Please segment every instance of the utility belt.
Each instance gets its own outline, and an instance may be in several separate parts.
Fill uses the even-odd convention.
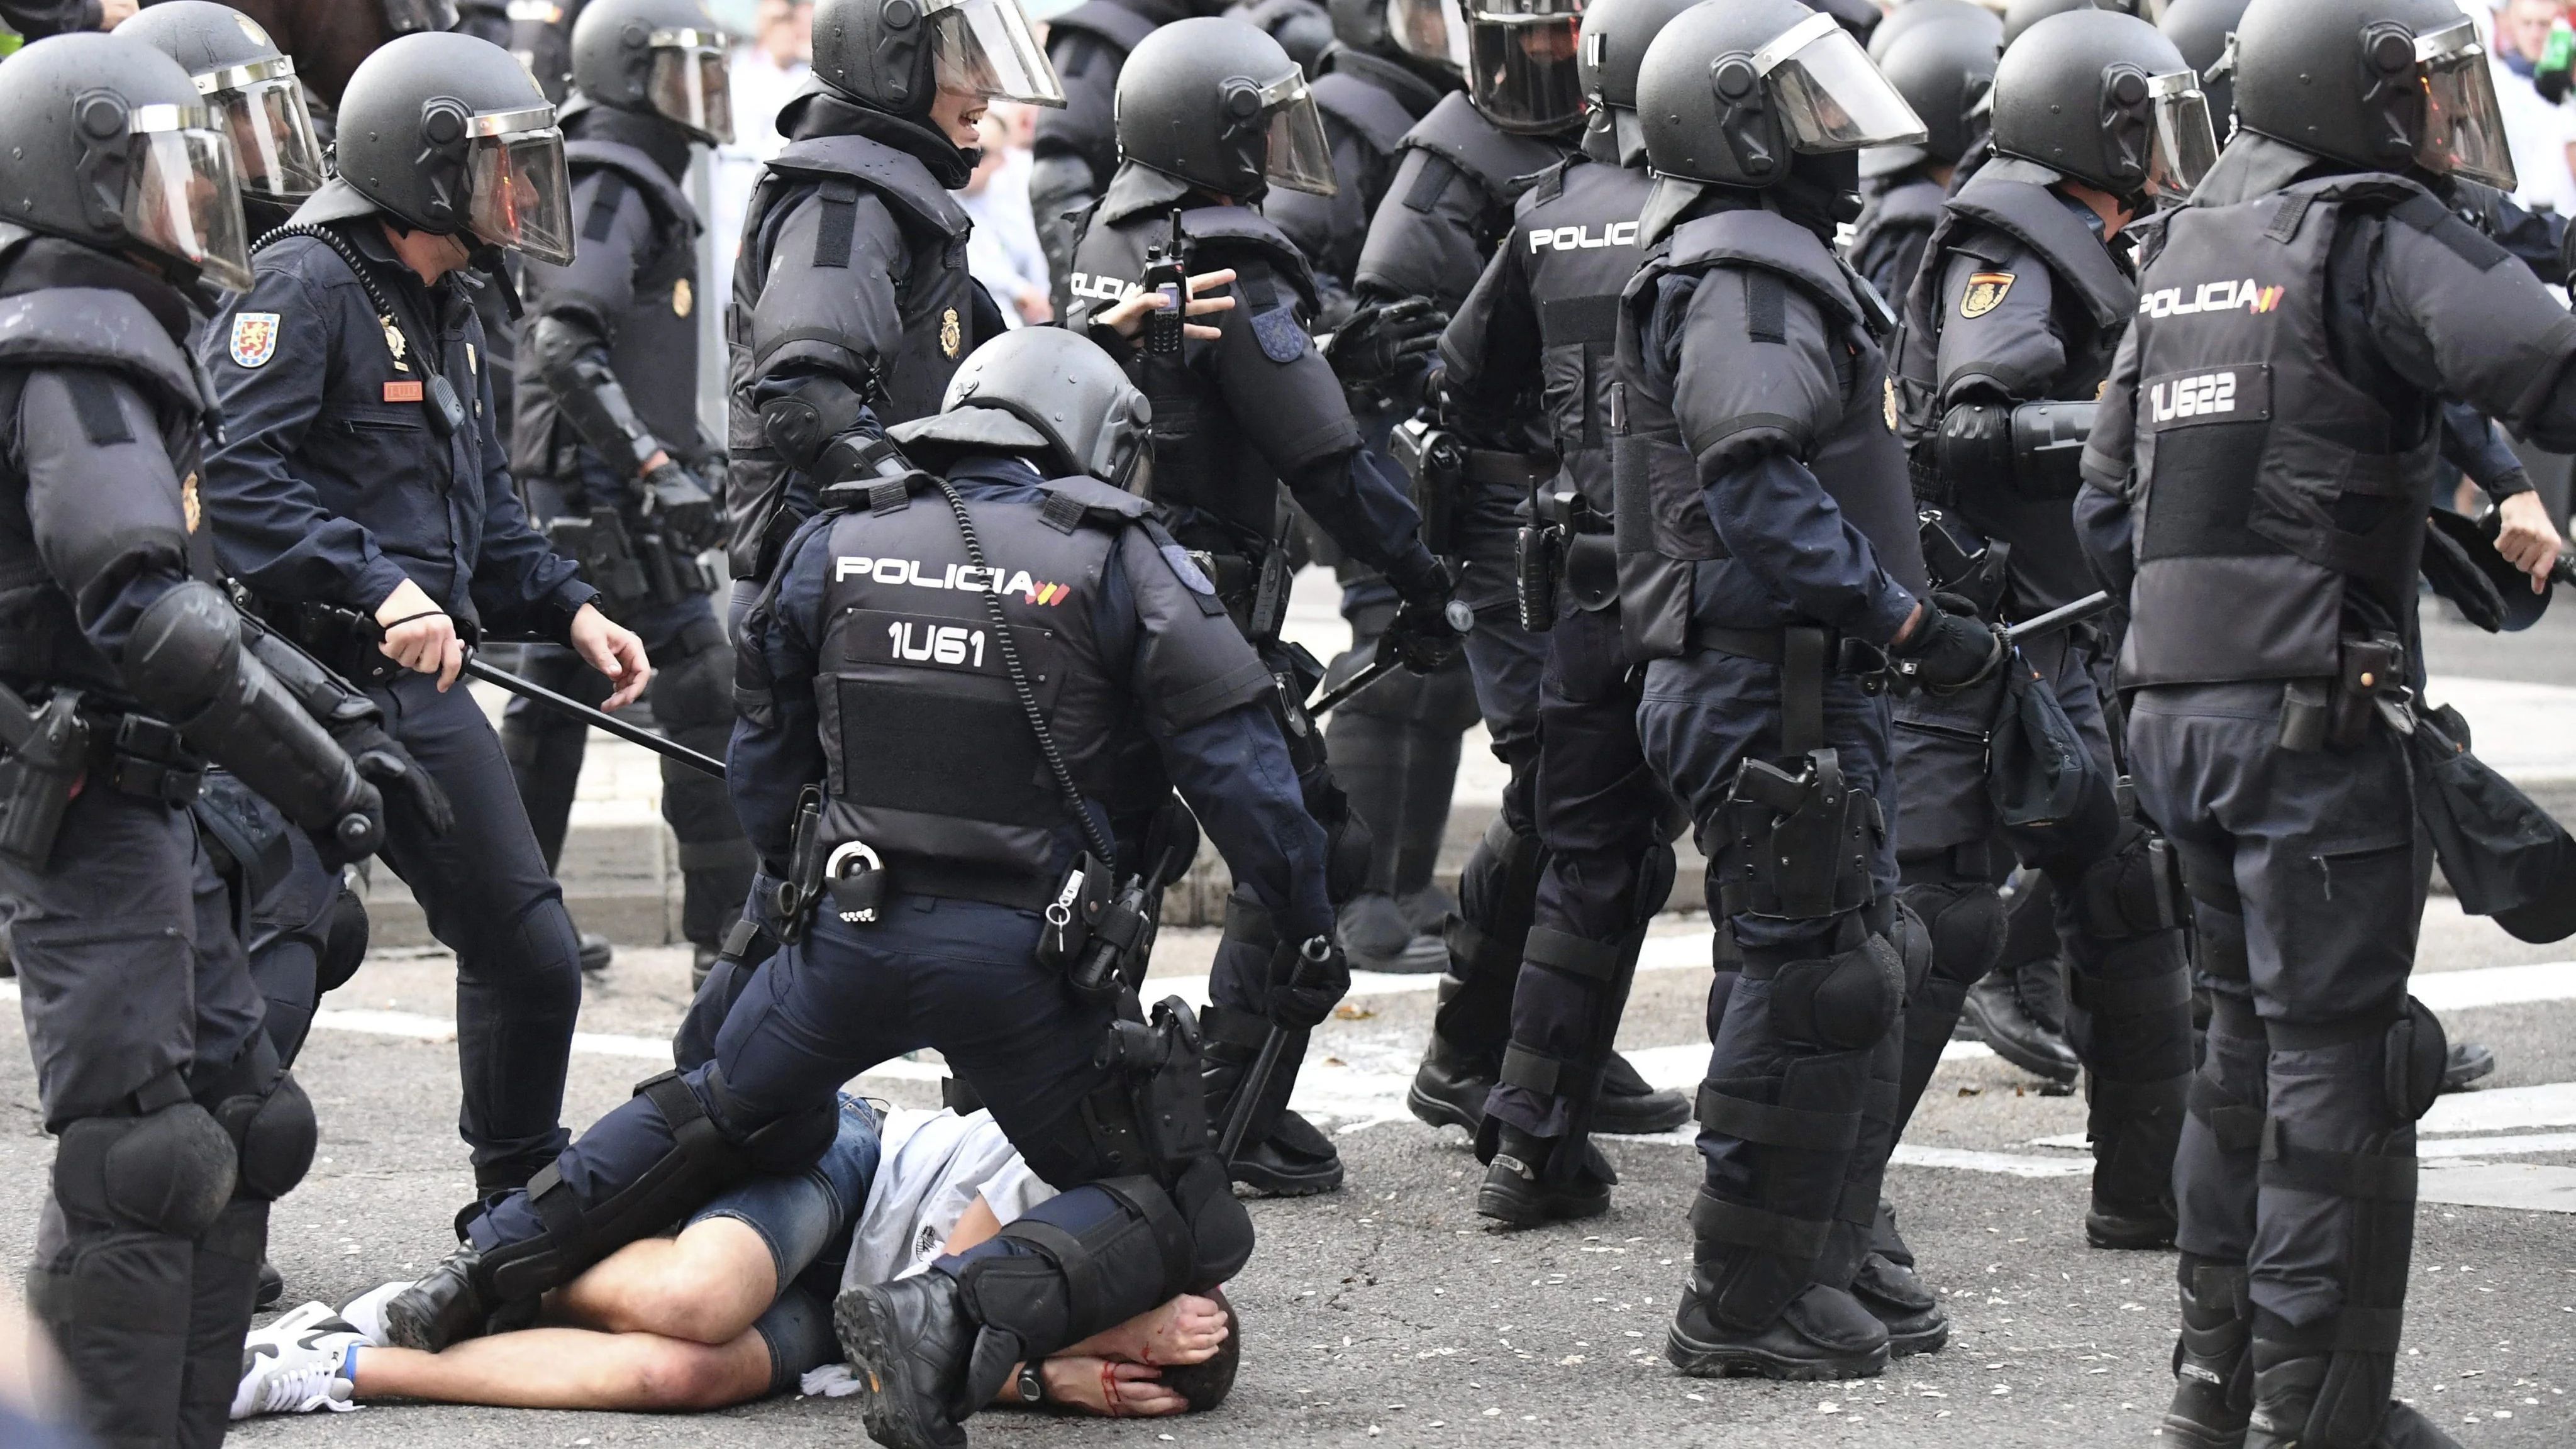
[[[33,704],[0,685],[0,855],[34,871],[45,869],[71,800],[93,784],[183,810],[194,801],[202,786],[207,761],[186,746],[177,727],[146,714],[88,707],[78,690],[53,691]]]
[[[718,582],[714,574],[696,555],[672,544],[659,532],[630,533],[619,509],[594,507],[584,516],[566,516],[547,520],[543,530],[555,551],[574,560],[582,579],[600,591],[599,605],[612,617],[621,617],[641,605],[669,605],[714,592]]]
[[[1597,510],[1580,490],[1541,489],[1532,494],[1532,522],[1519,529],[1515,543],[1515,600],[1522,629],[1542,633],[1553,626],[1560,588],[1570,592],[1579,608],[1592,613],[1618,603],[1617,559],[1613,520]]]
[[[2286,751],[2311,752],[2321,749],[2350,750],[2366,742],[2373,717],[2383,718],[2400,734],[2412,733],[2408,656],[2401,636],[2382,632],[2364,636],[2349,636],[2338,641],[2339,666],[2336,675],[2285,681],[2279,746]]]
[[[1783,711],[1794,711],[1813,697],[1813,706],[1820,718],[1823,681],[1828,674],[1854,677],[1866,693],[1876,694],[1886,686],[1890,665],[1884,647],[1822,626],[1797,625],[1758,629],[1741,629],[1711,625],[1694,619],[1689,625],[1688,642],[1690,650],[1713,650],[1756,660],[1782,669]]]

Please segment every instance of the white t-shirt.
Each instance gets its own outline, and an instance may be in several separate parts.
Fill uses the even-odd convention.
[[[987,1110],[961,1117],[946,1111],[894,1107],[883,1122],[881,1158],[854,1236],[842,1283],[843,1288],[891,1281],[923,1272],[938,1256],[962,1215],[979,1195],[1006,1224],[1059,1192],[1029,1169]]]

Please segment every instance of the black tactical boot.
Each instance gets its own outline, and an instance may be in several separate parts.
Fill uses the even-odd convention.
[[[254,1310],[264,1310],[273,1306],[282,1299],[285,1286],[282,1274],[270,1261],[263,1259],[259,1266],[257,1288],[254,1297]]]
[[[1668,1334],[1667,1358],[1684,1373],[1695,1377],[1756,1376],[1770,1379],[1803,1381],[1870,1377],[1883,1371],[1889,1359],[1889,1335],[1884,1325],[1849,1293],[1820,1284],[1811,1284],[1766,1327],[1748,1331],[1723,1322],[1705,1304],[1715,1277],[1704,1265],[1695,1272]]]
[[[2322,1354],[2281,1360],[2258,1368],[2254,1375],[2253,1404],[2242,1449],[2296,1449],[2318,1442],[2309,1432],[2309,1421],[2327,1377],[2331,1357]],[[2336,1443],[2362,1443],[2366,1449],[2459,1449],[2458,1443],[2409,1404],[2388,1400],[2378,1433],[2366,1441],[2338,1439]],[[2253,1352],[2258,1366],[2268,1357],[2265,1350],[2278,1348],[2257,1340]]]
[[[2051,1083],[2069,1087],[2076,1082],[2082,1064],[2064,1034],[2062,1014],[2047,1014],[2055,995],[2058,965],[2054,958],[2044,958],[2015,967],[1999,968],[1970,988],[1963,1005],[1963,1020],[1974,1027],[1978,1036],[2004,1060]]]
[[[2097,1249],[2158,1250],[2172,1246],[2178,1223],[2172,1183],[2173,1166],[2183,1119],[2188,1076],[2155,1083],[2114,1083],[2088,1074],[2088,1130],[2096,1160],[2085,1223],[2088,1242]]]
[[[1573,1149],[1581,1154],[1569,1171],[1551,1171],[1552,1159],[1569,1148],[1560,1139],[1540,1138],[1497,1120],[1497,1141],[1475,1204],[1478,1214],[1517,1226],[1534,1227],[1553,1221],[1596,1217],[1608,1211],[1611,1188],[1618,1180],[1615,1170],[1587,1138]]]
[[[2179,1263],[2181,1332],[2174,1349],[2175,1394],[2162,1422],[2162,1436],[2176,1440],[2187,1449],[2238,1449],[2246,1440],[2253,1381],[2248,1356],[2251,1332],[2251,1307],[2243,1301],[2244,1271],[2242,1265],[2217,1263],[2185,1252]]]
[[[578,933],[578,960],[581,971],[586,975],[595,975],[605,972],[613,962],[614,952],[612,944],[603,934],[585,931]]]
[[[1946,1345],[1949,1322],[1937,1299],[1910,1268],[1874,1250],[1865,1257],[1852,1282],[1851,1293],[1855,1300],[1885,1326],[1890,1358],[1939,1352]]]
[[[1262,1136],[1247,1140],[1228,1169],[1231,1180],[1270,1196],[1309,1196],[1338,1190],[1344,1180],[1343,1166],[1330,1140],[1298,1114],[1280,1106]],[[1202,1049],[1203,1079],[1208,1117],[1214,1131],[1221,1135],[1233,1109],[1233,1099],[1258,1054],[1258,1035],[1245,1014],[1224,1012],[1212,1007],[1203,1020],[1213,1020],[1231,1034],[1208,1033]],[[1302,1036],[1291,1044],[1286,1066],[1293,1067],[1304,1045]],[[1271,1102],[1286,1096],[1285,1088],[1274,1085]]]
[[[1654,1089],[1624,1057],[1614,1052],[1606,1064],[1592,1127],[1594,1133],[1610,1135],[1649,1135],[1675,1130],[1691,1119],[1693,1100],[1679,1091]]]
[[[385,1302],[382,1317],[389,1345],[436,1353],[465,1340],[532,1324],[542,1300],[533,1299],[517,1304],[503,1303],[491,1296],[481,1280],[482,1253],[470,1244],[462,1245],[412,1285]]]
[[[1486,1102],[1499,1074],[1499,1048],[1490,1056],[1467,1051],[1435,1032],[1407,1096],[1407,1107],[1419,1119],[1435,1127],[1460,1126],[1473,1135],[1481,1130]]]
[[[1445,970],[1448,959],[1445,946],[1437,936],[1417,932],[1405,909],[1393,896],[1376,892],[1363,892],[1341,908],[1339,915],[1339,935],[1352,968],[1401,974],[1428,974]]]
[[[834,1330],[861,1386],[863,1419],[870,1439],[891,1449],[963,1449],[969,1440],[959,1421],[975,1407],[966,1400],[977,1327],[966,1313],[957,1281],[935,1270],[885,1284],[856,1286],[840,1294],[834,1305]]]

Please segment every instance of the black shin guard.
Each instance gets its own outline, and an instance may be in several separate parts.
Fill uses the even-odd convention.
[[[1547,855],[1536,836],[1517,833],[1498,815],[1462,872],[1459,913],[1451,919],[1446,934],[1450,963],[1434,1025],[1435,1035],[1454,1049],[1481,1057],[1497,1057],[1509,1035],[1511,999],[1533,919],[1537,883]]]
[[[1907,884],[1900,893],[1905,904],[1921,922],[1931,947],[1931,967],[1906,1000],[1896,1128],[1900,1134],[1920,1101],[1955,1029],[1967,991],[1993,968],[2003,951],[2006,919],[1995,886],[1988,881],[1939,879]]]
[[[1087,1185],[1104,1200],[1080,1227],[1071,1227],[1034,1215],[1004,1225],[1000,1237],[1007,1250],[974,1255],[955,1273],[968,1311],[979,1327],[964,1402],[979,1405],[992,1399],[1013,1363],[1043,1357],[1133,1317],[1202,1282],[1194,1233],[1169,1194],[1151,1178],[1128,1176]]]
[[[215,1449],[223,1440],[242,1371],[243,1344],[254,1316],[260,1266],[265,1256],[270,1203],[260,1199],[237,1196],[193,1244],[186,1355],[183,1373],[178,1443],[181,1449]]]

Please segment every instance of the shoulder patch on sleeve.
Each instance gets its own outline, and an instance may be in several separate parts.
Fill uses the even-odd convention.
[[[1960,302],[1960,314],[1963,319],[1973,320],[1989,314],[2002,304],[2017,280],[2012,272],[1993,271],[1972,273]]]
[[[1295,361],[1305,351],[1310,338],[1294,313],[1295,293],[1279,287],[1267,267],[1246,267],[1238,292],[1251,309],[1249,321],[1264,356],[1275,363],[1284,364]]]
[[[229,338],[229,356],[236,365],[248,369],[259,368],[274,356],[278,342],[281,314],[270,312],[241,312],[234,315]]]
[[[1204,616],[1215,617],[1226,612],[1213,583],[1189,551],[1180,545],[1159,520],[1149,516],[1138,520],[1158,554],[1192,596]]]
[[[2389,216],[2443,244],[2480,272],[2512,258],[2511,252],[2444,207],[2432,196],[2419,194],[2392,209]]]

